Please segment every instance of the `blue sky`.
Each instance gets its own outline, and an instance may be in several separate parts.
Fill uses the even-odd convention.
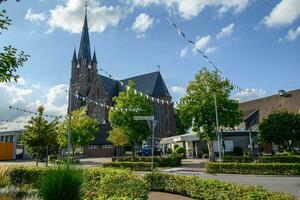
[[[170,16],[189,38],[194,40],[199,48],[205,51],[223,73],[227,77],[244,90],[233,92],[232,97],[243,101],[273,94],[279,89],[284,89],[288,90],[300,88],[299,76],[300,72],[299,62],[300,34],[300,0],[237,0],[233,1],[219,0],[88,0],[88,15],[90,31],[91,47],[96,50],[99,66],[110,72],[114,76],[118,78],[124,78],[158,70],[157,65],[161,66],[160,70],[173,97],[174,101],[178,101],[183,94],[188,83],[199,69],[204,66],[210,67],[208,63],[185,41],[180,38],[174,29],[163,16],[163,12]],[[28,62],[18,72],[22,78],[19,83],[1,84],[0,89],[1,100],[0,107],[0,119],[22,119],[25,115],[7,110],[7,105],[11,104],[29,109],[33,109],[40,104],[45,105],[48,113],[61,114],[65,112],[67,100],[64,90],[67,86],[70,77],[71,61],[74,46],[78,49],[84,14],[84,0],[24,0],[18,3],[11,0],[0,5],[2,9],[6,9],[8,15],[12,20],[12,25],[0,37],[0,46],[11,44],[15,47],[24,51],[31,56]]]

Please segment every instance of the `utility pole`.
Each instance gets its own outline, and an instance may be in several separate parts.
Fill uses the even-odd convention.
[[[222,162],[221,147],[220,135],[219,130],[219,124],[218,113],[217,104],[216,91],[213,91],[214,97],[215,110],[216,120],[217,137],[218,139],[218,146],[219,156],[220,162]]]

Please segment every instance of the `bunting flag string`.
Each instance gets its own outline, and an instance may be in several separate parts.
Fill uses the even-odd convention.
[[[17,111],[26,113],[34,115],[38,115],[38,113],[33,111],[31,111],[17,107],[11,106],[8,107],[12,110],[17,110]],[[44,117],[49,118],[57,118],[61,119],[62,117],[63,116],[58,116],[47,114],[43,114]]]
[[[163,14],[167,20],[170,24],[172,26],[173,26],[176,31],[177,31],[178,35],[188,42],[190,44],[191,44],[196,51],[201,54],[201,55],[214,69],[222,74],[222,73],[217,67],[217,66],[201,49],[197,48],[197,46],[195,42],[187,37],[187,35],[176,25],[172,19],[165,14]],[[240,92],[242,89],[237,85],[232,82],[231,83],[235,89]],[[223,78],[227,79],[223,74]]]
[[[29,123],[25,121],[13,120],[0,120],[0,123]]]

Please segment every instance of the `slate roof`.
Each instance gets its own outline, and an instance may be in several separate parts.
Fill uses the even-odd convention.
[[[89,33],[87,17],[87,11],[85,11],[85,16],[83,29],[81,37],[80,45],[79,50],[78,59],[86,59],[91,60],[90,42],[89,37]]]
[[[166,96],[171,97],[171,96],[167,88],[161,75],[159,71],[155,72],[154,72],[137,76],[129,78],[122,80],[126,85],[130,80],[134,81],[136,85],[136,89],[141,92],[145,94],[147,94],[154,97],[164,97]]]
[[[119,92],[118,87],[118,83],[112,79],[102,75],[99,75],[100,79],[101,83],[102,81],[103,86],[108,94],[110,98],[111,98],[118,95]]]

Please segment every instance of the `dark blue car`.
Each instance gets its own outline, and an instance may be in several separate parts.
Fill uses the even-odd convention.
[[[149,146],[144,146],[138,153],[138,155],[143,156],[151,156],[152,154],[152,148]],[[153,151],[154,156],[161,156],[162,154],[162,149],[157,147],[154,147],[154,153]]]

